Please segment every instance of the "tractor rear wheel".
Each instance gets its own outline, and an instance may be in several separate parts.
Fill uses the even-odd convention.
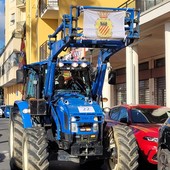
[[[23,159],[22,157],[23,163],[23,170],[47,170],[49,166],[49,163],[48,158],[49,154],[47,150],[48,145],[46,135],[44,128],[40,127],[34,127],[36,128],[26,129],[24,133],[23,146]]]
[[[18,110],[12,110],[10,117],[10,124],[9,131],[10,129],[9,136],[9,146],[10,152],[9,150],[10,160],[10,164],[11,170],[15,170],[23,168],[22,167],[22,146],[23,130],[23,126],[22,119],[20,115]]]
[[[114,129],[110,129],[108,136],[109,140],[109,149],[111,152],[110,158],[108,159],[107,160],[107,165],[109,170],[136,170],[138,166],[138,156],[139,158],[138,152],[138,148],[135,137],[131,128],[127,126],[121,125],[117,125],[112,128]]]
[[[169,170],[170,168],[170,158],[169,160],[170,156],[170,151],[167,149],[159,149],[158,158],[158,170]]]

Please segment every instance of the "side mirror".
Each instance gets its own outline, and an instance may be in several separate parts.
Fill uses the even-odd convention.
[[[111,70],[108,75],[108,83],[112,85],[115,85],[116,83],[116,71]]]
[[[120,122],[125,123],[129,122],[128,121],[127,118],[122,118],[121,117]]]
[[[16,72],[16,81],[17,85],[19,83],[24,83],[24,70],[22,69],[18,69]]]

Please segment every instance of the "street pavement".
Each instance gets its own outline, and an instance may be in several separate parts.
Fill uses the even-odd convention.
[[[9,154],[8,139],[9,129],[8,131],[9,125],[8,126],[9,119],[1,118],[0,119],[0,170],[10,170],[9,163]]]
[[[9,163],[9,148],[8,144],[9,132],[9,119],[4,118],[0,118],[0,170],[10,170]],[[50,170],[82,170],[79,165],[79,164],[74,163],[70,162],[64,162],[53,160],[51,160],[50,163]],[[156,170],[156,168],[154,167],[146,166],[144,169],[139,167],[138,170]],[[106,166],[104,166],[99,170],[107,170]],[[84,167],[83,170],[90,170],[89,168],[85,169]]]
[[[9,161],[9,148],[8,144],[9,132],[9,119],[4,118],[0,118],[0,170],[10,170]],[[51,161],[50,162],[50,170],[82,170],[78,164],[70,162],[64,162],[53,160]],[[104,167],[100,169],[102,170],[106,170],[106,168]],[[90,170],[89,167],[88,170]],[[83,170],[87,170],[85,169],[84,169]]]

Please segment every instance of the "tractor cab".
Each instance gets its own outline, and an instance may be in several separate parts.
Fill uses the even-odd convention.
[[[55,91],[55,93],[63,92],[74,93],[79,93],[87,97],[90,97],[91,95],[91,82],[90,73],[91,69],[89,61],[81,60],[78,61],[70,60],[59,59],[57,66],[56,66],[54,87]]]

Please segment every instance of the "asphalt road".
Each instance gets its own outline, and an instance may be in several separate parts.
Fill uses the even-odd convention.
[[[8,119],[0,118],[0,170],[10,170],[9,163],[9,154],[8,139],[9,130],[8,129],[8,121],[9,123]]]
[[[9,163],[9,154],[8,139],[9,131],[8,126],[9,128],[8,122],[9,124],[9,119],[1,118],[0,119],[0,170],[10,170]],[[50,161],[50,170],[82,170],[78,164],[70,162],[64,162],[53,160],[55,161]],[[138,170],[154,170],[158,169],[155,166],[153,167],[146,165],[145,168],[143,168],[141,169],[139,166]],[[107,170],[106,166],[104,166],[99,170]],[[85,167],[83,170],[90,170],[89,168],[85,169]]]
[[[9,161],[9,154],[8,139],[9,131],[8,126],[9,128],[8,122],[9,124],[9,119],[1,118],[0,119],[0,170],[10,170]],[[50,170],[56,170],[54,169],[61,170],[82,170],[79,165],[79,164],[74,163],[70,162],[64,162],[58,161],[54,160],[56,161],[50,161]],[[106,170],[106,168],[105,166],[100,169],[102,170]],[[88,170],[90,170],[89,167]],[[87,169],[82,169],[85,170]]]

